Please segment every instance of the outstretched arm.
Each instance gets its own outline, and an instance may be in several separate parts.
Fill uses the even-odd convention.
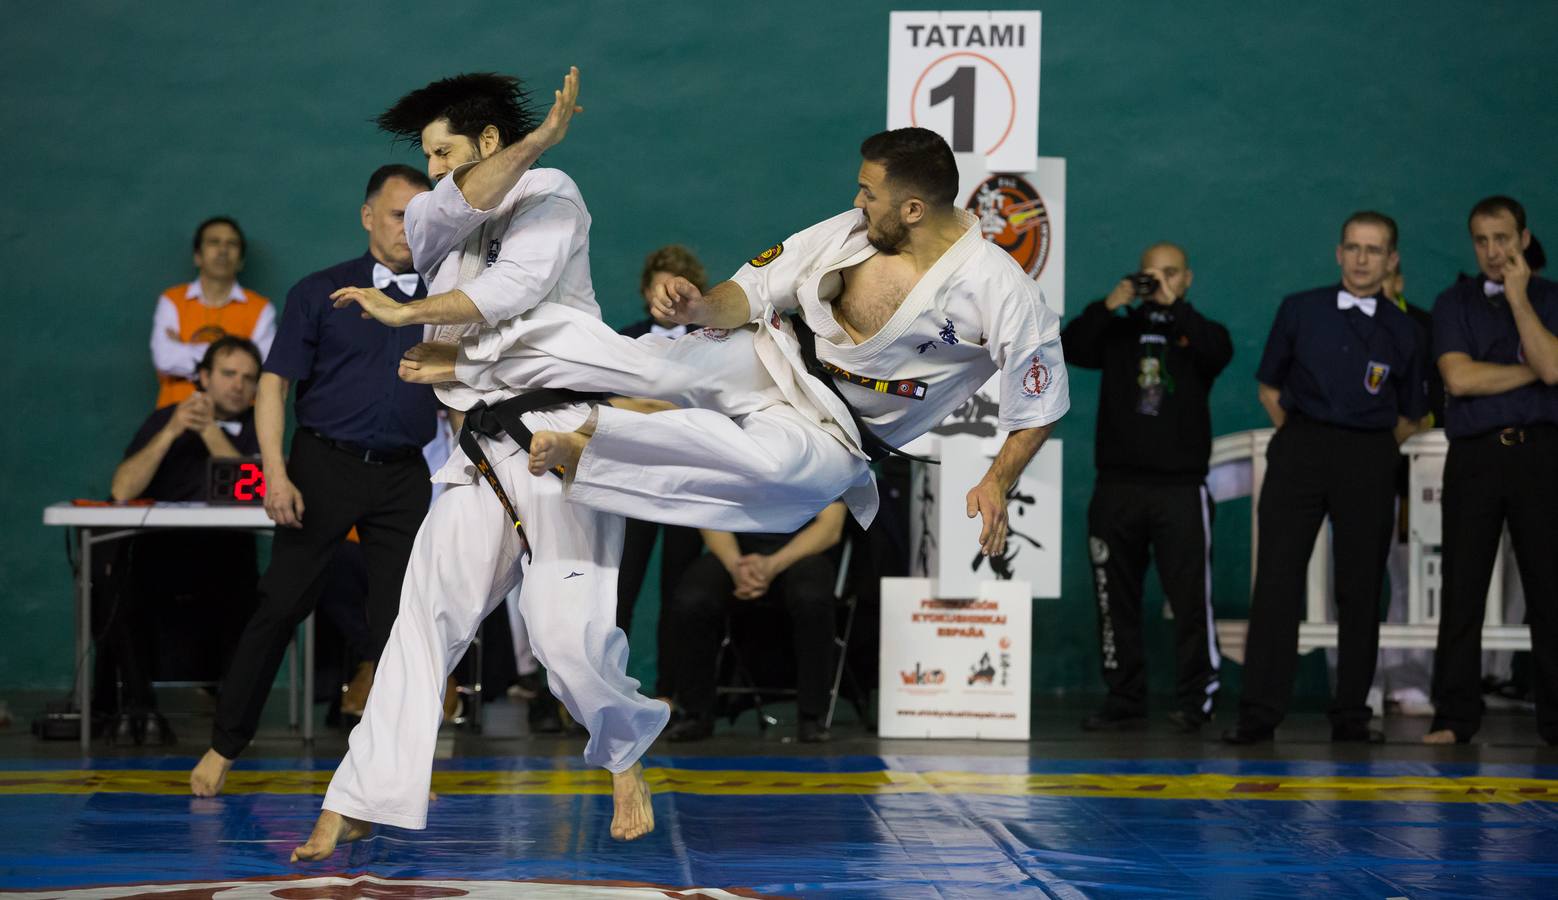
[[[565,136],[572,116],[583,109],[577,105],[580,87],[579,69],[572,66],[565,79],[563,88],[554,92],[554,105],[541,125],[524,137],[474,166],[462,169],[454,174],[455,183],[469,204],[476,209],[489,210],[497,206],[514,187],[524,173],[546,150],[560,142]]]
[[[679,276],[654,285],[650,299],[651,312],[654,317],[674,321],[685,326],[693,324],[716,328],[733,329],[747,324],[752,318],[750,303],[744,289],[734,281],[721,282],[704,294],[688,280]]]
[[[981,480],[967,495],[967,514],[970,519],[979,514],[983,520],[979,539],[981,551],[988,556],[1004,553],[1007,534],[1007,495],[1054,428],[1052,423],[1040,426],[1012,431],[1008,434],[990,468]]]

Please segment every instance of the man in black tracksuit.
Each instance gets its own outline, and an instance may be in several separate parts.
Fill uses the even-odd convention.
[[[1175,620],[1178,667],[1175,710],[1168,716],[1181,731],[1194,732],[1211,716],[1220,660],[1211,607],[1211,530],[1213,503],[1204,484],[1212,442],[1208,396],[1214,380],[1234,353],[1228,329],[1198,313],[1184,297],[1193,277],[1184,251],[1171,243],[1159,243],[1143,252],[1140,275],[1124,278],[1105,299],[1090,304],[1061,334],[1066,360],[1072,366],[1103,370],[1094,456],[1099,475],[1088,512],[1089,543],[1099,615],[1103,675],[1109,691],[1105,707],[1082,722],[1084,730],[1119,730],[1145,726],[1147,685],[1142,627],[1142,586],[1150,549],[1156,556],[1160,579]]]

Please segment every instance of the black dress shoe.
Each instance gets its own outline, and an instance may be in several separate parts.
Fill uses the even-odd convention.
[[[1085,718],[1081,724],[1081,729],[1088,732],[1125,731],[1141,730],[1147,728],[1147,719],[1146,715],[1121,713],[1106,708]]]
[[[1194,734],[1199,733],[1203,725],[1210,721],[1210,717],[1196,709],[1191,711],[1181,710],[1176,710],[1167,714],[1167,718],[1177,732],[1184,734]]]
[[[1274,728],[1241,725],[1225,731],[1222,736],[1223,743],[1238,746],[1245,746],[1274,741]]]
[[[136,718],[130,713],[122,712],[115,719],[109,733],[112,746],[124,746],[139,745],[141,741],[137,726]]]
[[[818,717],[803,717],[799,720],[797,740],[802,743],[825,743],[831,741],[831,734],[829,730]]]
[[[1382,731],[1370,728],[1365,724],[1360,723],[1333,726],[1331,738],[1333,743],[1356,743],[1379,744],[1385,743],[1385,737]]]
[[[163,715],[154,711],[144,714],[140,721],[140,726],[142,741],[145,745],[164,746],[174,744],[176,739],[171,727]]]
[[[678,743],[700,741],[712,736],[714,729],[713,717],[689,715],[664,733],[668,741]]]

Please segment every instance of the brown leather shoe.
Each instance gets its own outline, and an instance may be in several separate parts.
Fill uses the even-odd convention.
[[[374,680],[375,667],[373,662],[366,661],[359,663],[352,679],[343,689],[343,696],[341,702],[341,714],[359,717],[363,715]]]

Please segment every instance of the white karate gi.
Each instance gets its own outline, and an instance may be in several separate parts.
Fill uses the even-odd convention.
[[[754,325],[733,331],[704,329],[672,342],[648,336],[632,342],[569,310],[551,309],[511,325],[505,347],[462,342],[456,372],[464,383],[489,387],[562,387],[650,397],[703,408],[646,415],[600,407],[596,426],[565,493],[570,501],[626,515],[674,524],[742,531],[792,531],[840,494],[863,525],[869,523],[877,502],[855,426],[841,400],[804,370],[793,328],[780,312],[798,311],[817,335],[817,357],[851,374],[834,379],[866,425],[888,443],[899,447],[935,426],[997,372],[1002,373],[1000,426],[1009,431],[1051,424],[1069,409],[1068,385],[1059,336],[1059,319],[1043,302],[1038,287],[1004,251],[983,239],[974,216],[963,214],[967,230],[920,279],[888,322],[864,343],[856,345],[834,318],[831,303],[843,291],[842,271],[873,255],[862,213],[853,210],[804,230],[732,277],[749,298]]]
[[[585,761],[618,773],[631,767],[655,739],[670,716],[667,705],[637,693],[638,682],[626,675],[627,637],[616,626],[616,579],[624,528],[622,518],[563,501],[561,479],[529,475],[526,456],[513,439],[478,439],[523,521],[533,558],[522,565],[523,546],[496,497],[458,446],[433,480],[448,485],[418,532],[403,585],[401,609],[378,667],[363,721],[351,732],[348,751],[326,792],[324,808],[358,819],[416,829],[425,827],[431,766],[446,679],[484,619],[516,584],[534,652],[548,671],[550,687],[590,735]],[[406,230],[414,261],[433,294],[461,288],[482,313],[486,324],[461,329],[429,328],[429,337],[465,336],[473,345],[502,346],[501,330],[538,309],[567,306],[579,315],[599,319],[588,267],[589,215],[573,181],[557,170],[528,171],[497,208],[485,212],[470,208],[451,176],[412,200],[406,211]],[[533,430],[577,429],[589,408],[578,404],[524,415],[523,420]],[[493,404],[517,394],[508,388],[480,392],[452,383],[437,388],[441,400],[455,409],[467,410],[479,399]]]

